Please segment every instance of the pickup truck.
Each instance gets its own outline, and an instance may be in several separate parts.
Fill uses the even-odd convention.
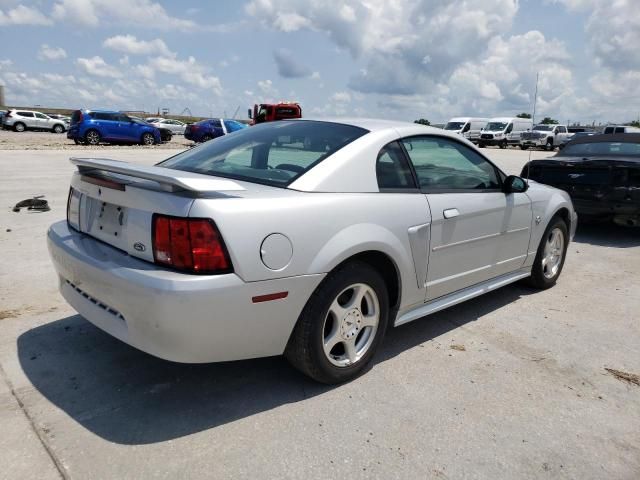
[[[547,150],[553,150],[565,142],[568,137],[572,135],[567,129],[566,125],[541,124],[533,127],[533,130],[522,133],[520,140],[520,147],[523,151],[530,147],[541,147]]]

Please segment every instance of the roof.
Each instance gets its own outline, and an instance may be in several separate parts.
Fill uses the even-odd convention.
[[[423,125],[412,122],[380,119],[349,117],[323,117],[313,118],[307,117],[300,119],[287,119],[287,121],[317,121],[344,124],[362,128],[372,132],[394,129],[401,129],[409,127],[422,127],[428,131],[440,133],[445,132],[441,129]]]
[[[615,134],[582,135],[571,140],[570,144],[591,143],[613,142],[626,143],[640,143],[640,133],[619,133]]]

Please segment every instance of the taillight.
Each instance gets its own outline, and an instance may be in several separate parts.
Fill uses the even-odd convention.
[[[82,195],[80,192],[70,187],[67,204],[67,221],[69,225],[76,230],[80,231],[80,203]]]
[[[153,221],[153,251],[155,263],[165,265],[180,270],[203,274],[213,274],[228,273],[233,271],[229,256],[222,238],[214,222],[208,219],[183,218],[154,214]]]

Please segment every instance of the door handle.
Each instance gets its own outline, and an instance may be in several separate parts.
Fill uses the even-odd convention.
[[[443,215],[445,219],[448,219],[453,218],[459,216],[459,212],[457,208],[449,208],[451,209],[446,209],[443,211]]]

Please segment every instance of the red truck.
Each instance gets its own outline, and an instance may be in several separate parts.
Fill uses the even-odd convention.
[[[285,119],[302,118],[301,108],[298,103],[290,102],[283,102],[275,104],[254,104],[253,111],[249,108],[248,115],[252,122],[253,125],[261,123]]]

